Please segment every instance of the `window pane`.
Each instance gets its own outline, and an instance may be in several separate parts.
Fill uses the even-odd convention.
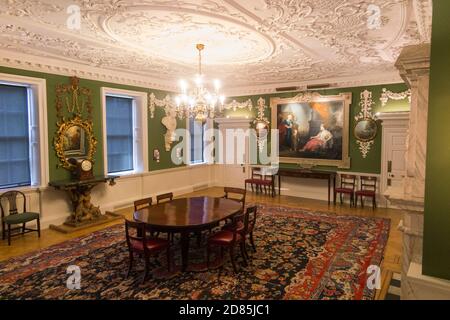
[[[191,158],[191,163],[200,163],[204,162],[204,128],[205,124],[202,122],[194,119],[190,119],[190,125],[189,123],[191,142],[190,140],[191,146],[190,150]]]
[[[106,98],[106,105],[107,149],[108,173],[120,172],[133,170],[133,103],[133,99],[120,97],[108,96]]]
[[[26,87],[4,85],[0,85],[0,188],[31,185],[29,154],[29,130],[28,107],[28,92]]]

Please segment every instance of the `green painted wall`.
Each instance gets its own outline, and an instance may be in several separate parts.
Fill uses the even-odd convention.
[[[353,130],[355,123],[354,117],[361,111],[359,104],[361,92],[367,89],[372,92],[372,98],[375,103],[373,109],[374,114],[378,112],[394,112],[409,111],[409,103],[407,99],[398,101],[390,100],[385,107],[382,107],[380,99],[383,87],[394,92],[402,92],[408,89],[405,84],[389,84],[385,85],[361,87],[320,90],[316,91],[323,95],[334,95],[343,92],[352,92],[352,102],[350,108],[350,118],[349,135],[350,139],[349,152],[351,159],[351,167],[349,170],[354,172],[375,173],[380,173],[381,169],[381,126],[379,123],[379,133],[376,138],[375,142],[365,160],[361,154],[353,134]],[[285,93],[266,95],[245,96],[230,98],[242,102],[251,98],[255,107],[260,96],[266,99],[266,104],[270,106],[270,97],[294,97],[299,92],[289,93]],[[245,109],[235,111],[229,110],[224,115],[232,117],[244,117],[255,118],[257,110],[249,111]],[[270,121],[271,117],[271,111],[269,107],[264,114]],[[295,167],[295,164],[281,164],[282,167]],[[336,167],[324,168],[329,169],[336,170]]]
[[[376,141],[366,159],[363,159],[353,136],[354,117],[359,111],[360,93],[366,89],[372,91],[375,104],[373,107],[374,113],[379,112],[408,111],[409,107],[408,101],[389,101],[387,106],[381,107],[380,97],[382,88],[386,88],[394,92],[401,92],[407,89],[404,84],[391,84],[387,85],[323,90],[317,91],[324,95],[331,95],[343,92],[352,92],[352,99],[350,121],[350,143],[351,171],[357,172],[380,173],[381,143],[381,134],[378,134]],[[69,77],[51,74],[15,69],[0,66],[0,72],[47,79],[47,89],[48,125],[50,180],[66,179],[69,175],[65,169],[57,168],[58,160],[53,148],[53,137],[56,129],[55,89],[57,84],[64,83],[69,83]],[[103,171],[103,153],[101,95],[100,91],[101,87],[110,87],[136,91],[151,92],[146,88],[114,84],[91,80],[81,79],[79,84],[92,90],[94,130],[98,143],[94,172],[100,175]],[[166,152],[164,148],[164,137],[165,127],[160,123],[165,111],[161,108],[156,108],[154,119],[148,118],[149,164],[150,170],[158,170],[171,168],[175,166],[170,159],[170,152]],[[242,109],[234,111],[226,111],[225,116],[254,118],[256,114],[255,108],[251,111]],[[291,97],[298,93],[284,93],[282,94],[262,95],[268,105],[272,96]],[[254,107],[260,95],[253,96],[230,98],[228,102],[234,99],[241,101],[252,99]],[[159,163],[153,161],[153,148],[159,148],[161,159]],[[160,100],[168,93],[158,90],[151,90]],[[178,120],[178,128],[185,128],[185,120]],[[266,109],[266,115],[270,120],[271,114],[270,109]],[[282,166],[291,166],[287,163]]]
[[[55,180],[64,179],[69,177],[68,171],[62,168],[57,168],[58,160],[55,152],[53,148],[53,138],[57,129],[56,124],[55,90],[57,84],[66,83],[70,83],[69,77],[51,74],[9,68],[0,66],[0,73],[5,73],[46,79],[47,85],[47,103],[48,125],[49,157],[49,168],[50,180]],[[101,87],[106,87],[145,92],[154,92],[157,98],[161,99],[166,96],[167,92],[132,86],[128,86],[84,79],[80,79],[80,85],[88,88],[92,90],[94,133],[98,140],[97,151],[95,157],[94,174],[103,174],[103,152],[101,94]],[[158,170],[171,168],[175,166],[170,159],[170,152],[166,152],[164,146],[164,138],[165,128],[160,121],[165,114],[163,108],[156,108],[155,116],[152,120],[148,113],[149,157],[149,166],[150,170]],[[153,159],[153,149],[157,147],[160,151],[160,162],[156,163]],[[185,128],[185,121],[178,121],[178,128]]]
[[[441,278],[450,279],[450,189],[448,185],[450,178],[450,110],[449,106],[450,100],[450,65],[449,61],[450,53],[450,0],[434,0],[433,5],[433,24],[431,54],[431,66],[428,123],[428,142],[427,153],[426,186],[424,222],[423,270],[424,274]]]

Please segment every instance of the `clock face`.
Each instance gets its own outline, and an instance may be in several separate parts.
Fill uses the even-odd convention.
[[[81,169],[84,171],[90,171],[92,168],[92,162],[88,160],[83,160],[81,163]]]

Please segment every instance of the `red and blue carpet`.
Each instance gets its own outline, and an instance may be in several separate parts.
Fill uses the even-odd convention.
[[[122,225],[115,226],[29,254],[0,263],[0,299],[373,299],[376,292],[367,287],[367,268],[371,265],[380,265],[389,233],[390,223],[388,219],[341,216],[279,206],[259,206],[259,216],[255,233],[256,253],[249,251],[250,263],[237,274],[233,273],[230,262],[226,260],[223,270],[219,273],[220,268],[206,270],[204,247],[198,248],[193,238],[190,253],[190,272],[179,272],[180,254],[177,244],[173,249],[175,267],[169,275],[164,256],[153,261],[153,273],[145,284],[141,284],[143,267],[140,262],[135,265],[134,271],[129,278],[125,279],[128,263],[128,254]],[[67,290],[67,267],[73,265],[81,268],[81,289]],[[213,266],[220,263],[216,257]]]

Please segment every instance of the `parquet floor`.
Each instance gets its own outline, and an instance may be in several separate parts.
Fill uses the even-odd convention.
[[[312,210],[326,211],[340,215],[346,215],[370,217],[379,217],[391,219],[391,227],[389,239],[386,248],[384,260],[382,266],[382,289],[377,292],[377,299],[384,299],[391,276],[393,272],[401,272],[402,233],[397,228],[402,215],[400,210],[380,208],[373,210],[368,207],[364,208],[350,208],[348,204],[333,206],[328,206],[328,202],[287,196],[278,196],[274,198],[262,194],[248,193],[246,202],[249,203],[281,204],[286,206],[299,207]],[[42,231],[41,238],[37,239],[37,234],[33,233],[22,236],[12,238],[12,244],[9,248],[6,241],[0,242],[0,261],[14,257],[59,243],[74,238],[85,235],[118,223],[122,223],[120,219],[107,224],[88,228],[84,230],[69,234],[63,234],[53,230],[47,229]],[[197,196],[201,195],[210,196],[223,196],[223,188],[210,188],[182,196]],[[127,217],[131,217],[132,211],[132,207],[118,211]]]

